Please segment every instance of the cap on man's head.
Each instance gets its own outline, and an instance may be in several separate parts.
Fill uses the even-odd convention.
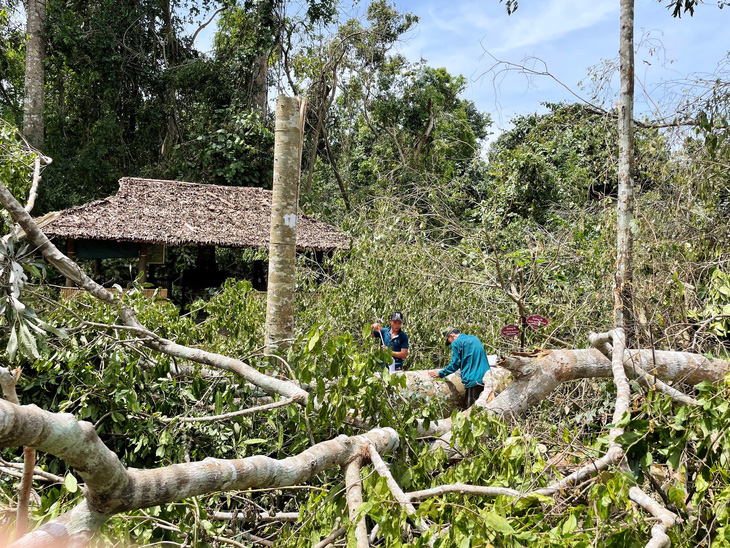
[[[403,316],[401,312],[393,312],[390,318],[390,321],[399,321],[403,322],[404,321]]]
[[[451,327],[442,331],[442,335],[444,336],[446,345],[450,345],[449,338],[450,335],[455,334],[460,334],[460,333],[459,329]]]

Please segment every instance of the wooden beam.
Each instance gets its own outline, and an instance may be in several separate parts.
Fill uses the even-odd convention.
[[[140,243],[140,253],[138,271],[138,276],[140,279],[140,283],[145,283],[147,279],[147,243]]]
[[[68,238],[66,244],[66,254],[72,261],[76,261],[77,248],[76,244],[76,240],[72,238]],[[66,280],[66,287],[74,287],[75,285],[71,279],[67,277]]]

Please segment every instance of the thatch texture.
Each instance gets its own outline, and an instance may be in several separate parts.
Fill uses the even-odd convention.
[[[116,195],[62,211],[50,213],[38,221],[47,236],[61,238],[125,241],[172,245],[206,245],[261,248],[269,246],[271,200],[272,192],[264,189],[197,184],[184,182],[123,177],[120,181],[120,188]],[[305,215],[300,215],[297,224],[297,249],[330,251],[349,248],[349,238],[334,227]]]

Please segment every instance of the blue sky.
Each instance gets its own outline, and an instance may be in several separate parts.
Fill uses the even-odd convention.
[[[444,67],[453,75],[462,74],[468,81],[467,98],[475,102],[478,108],[491,114],[496,135],[509,126],[509,121],[517,115],[545,111],[540,103],[577,100],[566,87],[582,97],[590,98],[590,68],[606,61],[618,61],[619,0],[522,0],[518,10],[510,17],[499,0],[391,0],[401,12],[409,11],[419,16],[420,21],[416,29],[406,35],[397,49],[411,60],[426,59],[431,66]],[[719,10],[716,0],[698,6],[693,17],[672,18],[664,3],[653,0],[635,0],[635,39],[638,49],[636,60],[636,116],[649,115],[668,101],[665,83],[684,78],[693,73],[710,74],[730,50],[726,33],[730,23],[730,8]],[[495,58],[519,65],[526,64],[539,71],[548,71],[565,86],[544,75],[528,77],[515,71],[489,71],[495,64]],[[199,37],[197,45],[205,50],[209,48],[216,25],[212,23]],[[367,1],[360,0],[349,15],[364,11]],[[612,91],[618,93],[618,77],[612,80]],[[614,96],[609,93],[608,102],[615,101]]]
[[[549,77],[527,77],[516,72],[489,72],[496,59],[517,64],[527,63],[541,71],[546,69],[564,84],[581,96],[590,97],[588,69],[606,60],[618,60],[619,0],[523,0],[513,15],[507,16],[504,5],[495,0],[394,0],[400,11],[409,11],[421,17],[419,25],[399,48],[410,59],[425,58],[431,66],[444,67],[453,74],[462,74],[469,82],[467,97],[475,102],[480,109],[491,113],[497,130],[507,127],[514,115],[543,111],[539,103],[574,99],[570,92]],[[636,56],[637,94],[636,114],[645,113],[655,105],[660,106],[666,95],[662,84],[698,72],[712,72],[730,48],[726,33],[730,22],[730,8],[720,10],[715,1],[698,7],[693,17],[672,18],[665,4],[652,0],[636,0],[635,39],[638,45],[642,38],[649,37],[649,42],[640,48]],[[642,84],[649,93],[651,101],[642,96]],[[617,79],[613,79],[613,90],[618,91]]]

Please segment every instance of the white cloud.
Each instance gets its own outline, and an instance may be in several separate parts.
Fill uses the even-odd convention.
[[[582,0],[551,0],[547,2],[536,2],[529,4],[534,9],[528,9],[519,14],[525,4],[521,4],[520,9],[511,16],[494,40],[487,37],[486,44],[488,48],[500,53],[523,49],[537,45],[544,45],[562,38],[576,31],[586,30],[598,24],[618,19],[618,3],[614,0],[596,0],[589,2]]]

